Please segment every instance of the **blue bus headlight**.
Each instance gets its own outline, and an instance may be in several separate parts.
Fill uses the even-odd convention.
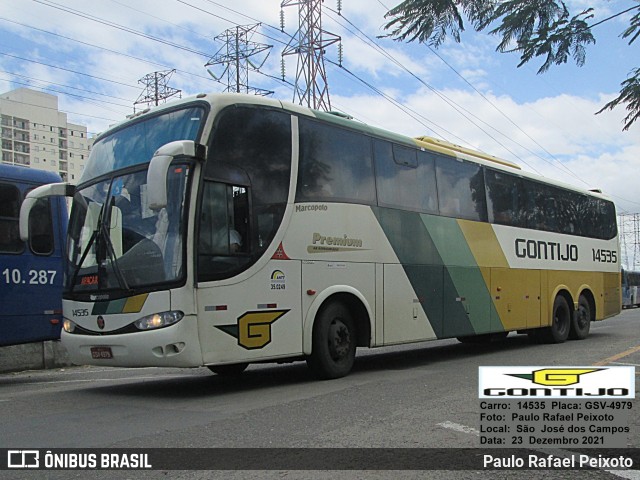
[[[183,312],[179,311],[167,311],[146,316],[137,320],[134,324],[137,329],[142,330],[147,330],[161,328],[174,324],[181,320],[184,316]]]
[[[65,318],[63,322],[63,327],[64,331],[68,333],[72,333],[75,331],[76,325],[74,322],[70,320]]]

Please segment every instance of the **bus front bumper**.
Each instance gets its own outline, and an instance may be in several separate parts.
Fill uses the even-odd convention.
[[[66,349],[72,362],[77,365],[95,365],[121,367],[198,367],[203,365],[202,355],[199,343],[196,318],[185,317],[180,322],[164,328],[116,335],[87,335],[68,333],[63,330],[61,337],[62,343]]]

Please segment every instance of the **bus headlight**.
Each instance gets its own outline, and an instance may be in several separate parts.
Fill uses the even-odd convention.
[[[70,320],[65,318],[63,322],[63,329],[68,333],[72,333],[75,331],[76,325],[73,321]]]
[[[137,320],[133,325],[140,330],[147,330],[161,328],[174,324],[181,320],[184,316],[183,312],[179,311],[167,311],[146,316]]]

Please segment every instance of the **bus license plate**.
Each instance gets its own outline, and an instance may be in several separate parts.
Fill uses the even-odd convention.
[[[93,359],[112,359],[113,357],[111,347],[91,347],[91,354]]]

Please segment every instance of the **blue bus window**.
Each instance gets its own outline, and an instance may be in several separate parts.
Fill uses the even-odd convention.
[[[29,240],[30,247],[32,252],[38,255],[49,255],[53,253],[54,247],[54,238],[50,202],[48,199],[41,199],[35,205],[30,212],[29,221],[29,229],[30,233]]]
[[[21,201],[21,196],[20,192],[15,186],[8,184],[0,184],[0,252],[18,254],[22,252],[24,247],[23,243],[19,237],[19,213]]]

